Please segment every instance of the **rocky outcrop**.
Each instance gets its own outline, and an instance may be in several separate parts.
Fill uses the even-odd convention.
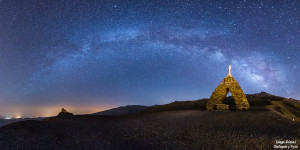
[[[245,110],[249,109],[249,104],[246,97],[243,92],[243,91],[238,83],[233,77],[233,76],[229,74],[229,75],[226,76],[221,83],[215,90],[212,94],[206,106],[207,111],[208,110],[212,110],[216,109],[216,104],[223,104],[227,94],[228,94],[229,90],[234,99],[236,107],[236,110]]]
[[[67,109],[62,108],[61,111],[57,116],[58,117],[65,117],[72,116],[74,115],[66,110]]]

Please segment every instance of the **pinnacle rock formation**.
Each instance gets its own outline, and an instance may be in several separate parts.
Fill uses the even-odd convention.
[[[206,106],[207,111],[208,110],[212,110],[216,109],[216,104],[223,104],[224,101],[229,91],[232,95],[234,99],[236,106],[236,110],[245,110],[249,109],[249,104],[246,97],[243,92],[243,91],[238,83],[233,77],[231,74],[231,67],[229,64],[229,72],[227,76],[225,77],[221,83],[215,90],[212,94]]]
[[[67,109],[62,108],[61,111],[57,116],[58,117],[63,117],[72,116],[74,115],[66,110]]]

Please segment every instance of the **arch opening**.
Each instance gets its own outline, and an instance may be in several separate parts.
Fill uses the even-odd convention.
[[[228,91],[226,95],[226,97],[223,101],[222,103],[225,104],[229,105],[229,110],[235,111],[236,109],[236,104],[234,99],[231,93],[227,87],[227,91]]]

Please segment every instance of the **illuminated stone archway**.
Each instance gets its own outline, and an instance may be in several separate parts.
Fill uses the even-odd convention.
[[[231,67],[229,65],[229,72],[227,76],[225,77],[221,83],[215,90],[212,94],[206,106],[206,109],[209,110],[214,110],[216,106],[216,104],[223,104],[226,97],[229,91],[232,95],[235,102],[236,108],[236,110],[246,110],[250,107],[246,97],[243,92],[243,91],[238,83],[233,77],[231,74],[230,69],[231,71]]]

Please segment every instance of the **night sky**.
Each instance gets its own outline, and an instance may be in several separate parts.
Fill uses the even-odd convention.
[[[64,107],[77,114],[96,112],[105,109],[122,105],[146,105],[163,104],[178,100],[192,100],[204,98],[209,98],[211,94],[227,74],[228,64],[232,66],[232,74],[239,83],[246,94],[257,93],[263,91],[276,95],[291,98],[300,99],[300,2],[296,0],[267,0],[263,1],[239,0],[234,1],[190,0],[131,0],[109,0],[105,1],[97,0],[0,0],[0,116],[46,116],[58,114],[59,108]]]

